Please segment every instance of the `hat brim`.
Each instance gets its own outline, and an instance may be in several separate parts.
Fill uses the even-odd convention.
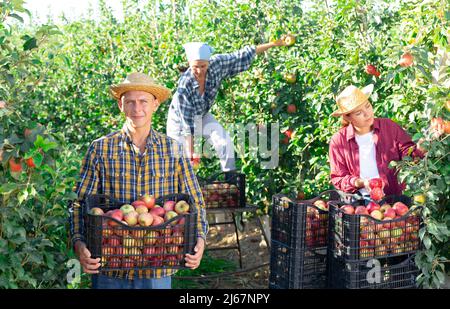
[[[124,93],[130,91],[144,91],[149,93],[155,96],[159,103],[160,104],[167,100],[171,96],[171,91],[167,88],[162,86],[145,84],[119,84],[117,85],[112,85],[110,88],[110,93],[115,99],[119,100]]]
[[[338,117],[343,115],[348,114],[359,108],[361,105],[365,104],[367,100],[371,95],[373,91],[374,87],[374,85],[373,84],[369,84],[369,85],[360,90],[365,94],[365,100],[350,110],[344,112],[337,110],[332,113],[331,116]]]

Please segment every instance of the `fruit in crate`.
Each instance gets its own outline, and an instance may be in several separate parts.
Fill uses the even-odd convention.
[[[184,214],[189,213],[189,204],[185,201],[181,200],[177,202],[174,209],[177,214]]]
[[[174,218],[178,216],[178,214],[174,211],[169,211],[165,213],[164,220],[165,222],[169,221]],[[177,220],[175,220],[171,222],[171,225],[175,225],[177,224]]]
[[[328,211],[328,205],[324,200],[321,199],[317,200],[312,204],[322,210],[327,211]]]
[[[144,235],[144,245],[152,245],[156,244],[157,241],[159,237],[159,235],[158,231],[149,231],[148,233]]]
[[[143,206],[145,206],[145,202],[141,200],[138,200],[131,203],[131,205],[135,208],[142,205]]]
[[[392,207],[398,216],[402,216],[406,214],[409,210],[408,206],[401,202],[396,202]]]
[[[165,213],[165,211],[163,207],[160,206],[156,206],[154,207],[150,210],[150,214],[152,214],[154,216],[164,217]]]
[[[153,215],[153,221],[151,225],[152,226],[156,226],[161,224],[164,223],[164,219],[160,216],[156,215]]]
[[[144,213],[148,213],[149,211],[149,209],[144,205],[140,205],[138,206],[137,206],[135,210],[139,215]]]
[[[148,213],[142,213],[144,214],[140,214],[138,218],[139,225],[144,227],[151,226],[154,220],[154,216],[152,214]]]
[[[124,216],[129,213],[135,211],[135,207],[133,207],[133,206],[129,204],[125,204],[121,206],[120,209],[123,212]]]
[[[371,201],[371,203],[370,201],[366,207],[366,208],[368,211],[370,215],[373,211],[377,210],[380,210],[380,205],[376,203]]]
[[[138,218],[139,214],[135,211],[134,210],[130,212],[129,212],[124,215],[124,221],[130,226],[135,226],[138,222]]]
[[[167,212],[169,211],[173,211],[176,203],[175,201],[166,201],[163,205],[163,209]]]
[[[341,206],[340,209],[345,213],[351,215],[355,213],[355,210],[353,206],[351,205],[346,204],[346,205]]]
[[[230,187],[230,192],[233,194],[235,194],[239,192],[239,190],[237,186],[233,184],[231,184]]]
[[[355,214],[358,215],[369,215],[369,213],[366,207],[364,206],[358,206],[355,210]]]
[[[93,207],[95,208],[91,208],[89,212],[89,214],[94,215],[99,215],[97,216],[104,215],[104,213],[102,209],[98,207]]]
[[[389,204],[384,204],[380,207],[380,211],[384,214],[387,210],[391,208],[391,205]]]
[[[387,209],[384,213],[384,217],[394,219],[396,217],[396,213],[394,209],[392,208]]]
[[[143,200],[144,202],[146,207],[149,209],[153,208],[155,206],[156,200],[154,196],[147,194],[146,194],[141,197],[142,202]]]
[[[371,212],[370,215],[370,216],[374,218],[374,219],[381,220],[383,219],[383,213],[382,215],[381,211],[377,210],[375,210]]]
[[[107,215],[111,218],[112,218],[118,221],[122,221],[123,219],[123,214],[121,210],[120,209],[116,209],[116,210],[109,211],[105,214]],[[118,224],[118,223],[112,220],[109,220],[109,225],[112,226],[117,226]]]

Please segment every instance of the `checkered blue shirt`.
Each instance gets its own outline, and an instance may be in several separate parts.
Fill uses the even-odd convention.
[[[205,92],[201,96],[198,90],[199,85],[190,68],[181,76],[178,82],[178,87],[170,106],[171,112],[175,115],[171,120],[170,126],[174,126],[179,133],[183,136],[194,134],[195,125],[194,120],[194,116],[203,116],[208,113],[213,103],[219,89],[222,80],[229,77],[232,77],[248,69],[256,55],[256,46],[247,46],[242,49],[232,53],[226,54],[218,54],[211,57],[208,68],[205,86]]]

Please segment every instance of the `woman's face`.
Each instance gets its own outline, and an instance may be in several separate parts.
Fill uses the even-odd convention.
[[[207,70],[209,65],[209,62],[206,60],[195,60],[188,63],[197,81],[204,80],[206,77]]]
[[[374,121],[374,116],[372,104],[368,101],[356,110],[346,115],[344,115],[344,119],[348,121],[355,127],[362,128],[366,128],[372,126]]]

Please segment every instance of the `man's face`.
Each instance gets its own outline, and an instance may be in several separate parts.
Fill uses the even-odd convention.
[[[151,94],[147,92],[143,91],[136,91],[128,91],[123,94],[121,98],[118,102],[119,109],[124,113],[127,119],[127,122],[135,128],[140,128],[145,127],[151,125],[151,121],[153,113],[157,110],[159,104],[157,99]]]
[[[353,126],[361,128],[368,127],[372,126],[374,121],[374,116],[372,104],[368,101],[356,110],[345,116],[345,119],[350,122]]]
[[[195,60],[189,62],[189,65],[194,75],[197,80],[204,80],[206,77],[207,70],[209,65],[209,62],[205,60]]]

